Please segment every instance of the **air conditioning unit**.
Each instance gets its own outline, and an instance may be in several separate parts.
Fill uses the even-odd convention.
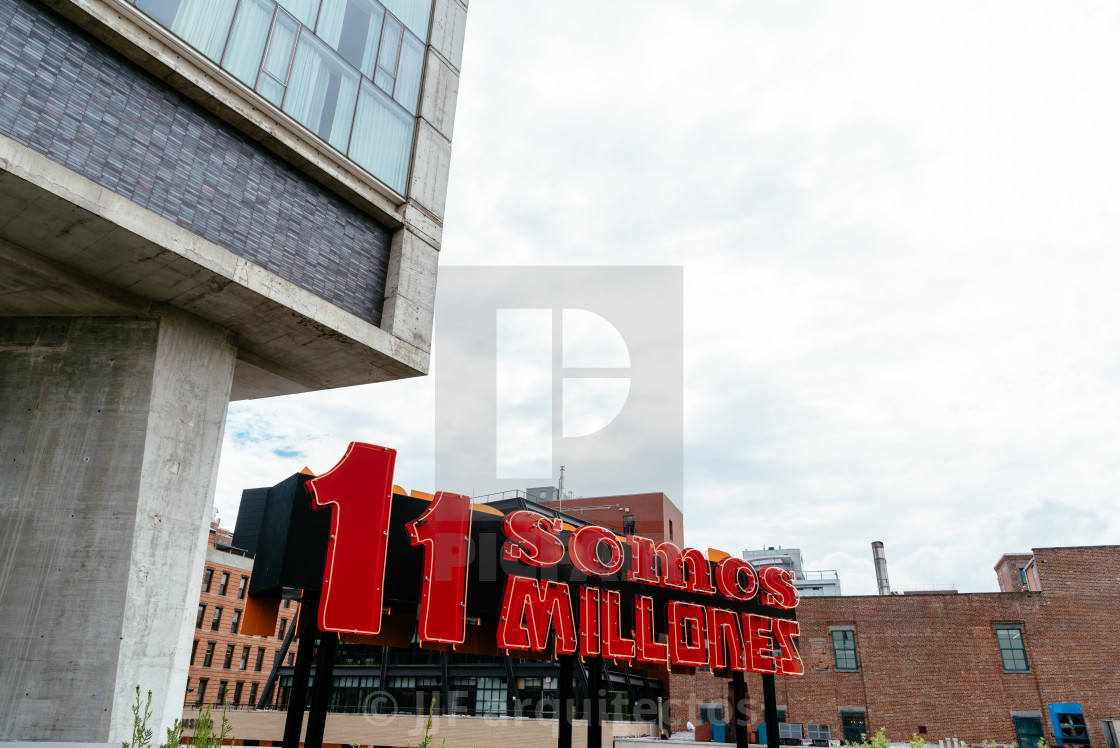
[[[1076,703],[1057,703],[1048,705],[1053,731],[1058,745],[1089,746],[1090,742],[1087,728],[1081,705]]]
[[[805,724],[805,731],[806,739],[812,742],[812,745],[821,748],[827,748],[831,738],[830,726],[827,724]]]

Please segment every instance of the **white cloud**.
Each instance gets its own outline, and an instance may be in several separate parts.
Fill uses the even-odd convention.
[[[1112,4],[993,2],[902,3],[574,2],[560,4],[491,0],[470,6],[442,259],[445,264],[680,264],[686,268],[686,538],[698,547],[801,546],[808,564],[839,569],[846,592],[874,592],[869,542],[885,540],[893,584],[954,583],[964,590],[994,590],[993,565],[1000,554],[1040,546],[1114,542],[1119,411],[1120,229],[1113,204],[1120,188],[1120,22]],[[352,438],[400,446],[408,479],[431,489],[431,383],[411,382],[234,406],[223,457],[219,503],[228,508],[238,486],[273,483],[306,463],[328,468]]]

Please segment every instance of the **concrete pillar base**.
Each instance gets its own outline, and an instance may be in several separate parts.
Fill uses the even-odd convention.
[[[135,686],[153,691],[151,726],[156,738],[181,714],[221,441],[236,355],[230,334],[214,325],[173,309],[158,309],[143,317],[0,317],[0,579],[0,740],[116,744],[130,737]]]

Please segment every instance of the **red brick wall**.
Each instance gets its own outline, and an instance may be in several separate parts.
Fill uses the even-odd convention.
[[[1013,592],[1023,591],[1028,588],[1023,584],[1019,569],[1020,565],[1026,566],[1032,558],[1032,554],[1005,554],[995,566],[1000,592]]]
[[[1040,712],[1047,741],[1054,743],[1047,707],[1051,702],[1081,703],[1094,746],[1106,745],[1101,722],[1120,717],[1120,546],[1099,547],[1035,549],[1034,554],[1042,592],[804,598],[798,608],[805,676],[777,678],[777,702],[787,707],[787,722],[830,724],[833,738],[842,738],[839,709],[846,706],[865,707],[869,733],[884,727],[890,740],[906,740],[924,725],[928,742],[954,737],[975,745],[986,739],[1008,744],[1016,739],[1011,712]],[[1029,673],[1004,673],[993,623],[1021,623]],[[703,682],[712,676],[700,673],[692,681],[679,675],[670,678],[675,728],[694,713],[677,705],[695,695],[707,700],[719,687]],[[836,672],[829,627],[844,625],[855,627],[859,671]],[[762,719],[761,677],[747,674],[748,692],[755,706],[754,723]]]
[[[184,705],[193,706],[199,695],[200,679],[207,679],[205,703],[215,703],[218,699],[221,680],[228,681],[228,700],[231,704],[237,682],[243,683],[240,706],[248,707],[252,683],[258,683],[258,699],[283,640],[279,636],[280,619],[291,627],[297,608],[294,602],[287,608],[281,605],[277,629],[271,637],[246,636],[230,633],[235,611],[243,611],[246,599],[238,597],[240,579],[251,575],[247,559],[212,548],[207,551],[206,569],[213,570],[209,591],[200,593],[199,603],[206,606],[201,627],[196,628],[194,654],[189,671],[187,689],[195,689],[185,694]],[[215,643],[214,653],[210,667],[202,667],[209,642]],[[260,672],[255,671],[258,650],[261,646],[266,651]],[[250,646],[250,654],[244,670],[240,668],[243,646]],[[219,594],[223,571],[229,574],[229,583],[224,595]],[[227,647],[234,644],[233,658],[229,668],[224,667]],[[218,607],[222,608],[217,631],[212,630],[214,610]],[[229,555],[229,563],[221,563],[224,555]],[[216,534],[211,531],[210,539],[212,546]],[[288,651],[294,654],[296,641]]]
[[[647,493],[642,494],[564,499],[563,511],[590,522],[610,529],[622,535],[623,519],[626,515],[635,515],[635,534],[658,541],[670,540],[679,546],[684,547],[683,514],[664,493]],[[609,507],[584,510],[583,507]],[[672,537],[670,537],[670,522],[672,527]]]

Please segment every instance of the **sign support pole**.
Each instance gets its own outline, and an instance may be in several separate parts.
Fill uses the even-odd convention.
[[[298,748],[303,724],[303,716],[306,703],[314,642],[318,634],[317,617],[320,598],[320,592],[316,590],[304,590],[298,621],[300,629],[292,686],[290,694],[283,740],[283,748]]]
[[[603,661],[601,655],[590,658],[588,679],[589,681],[588,702],[587,748],[602,748],[602,712],[603,702],[602,695]]]
[[[574,655],[559,655],[559,662],[560,667],[559,676],[559,717],[558,748],[572,748],[574,699],[573,694],[573,684],[574,670],[573,663]]]
[[[779,748],[779,726],[776,702],[775,675],[771,674],[762,674],[766,731],[767,742],[768,748]]]
[[[733,704],[732,708],[733,718],[733,726],[737,748],[749,748],[750,743],[749,724],[747,717],[746,687],[744,675],[741,671],[734,671],[732,677]]]
[[[322,632],[320,636],[320,642],[315,672],[315,683],[308,717],[306,734],[304,744],[305,748],[322,748],[323,737],[330,694],[333,683],[333,669],[339,634],[332,632]]]

